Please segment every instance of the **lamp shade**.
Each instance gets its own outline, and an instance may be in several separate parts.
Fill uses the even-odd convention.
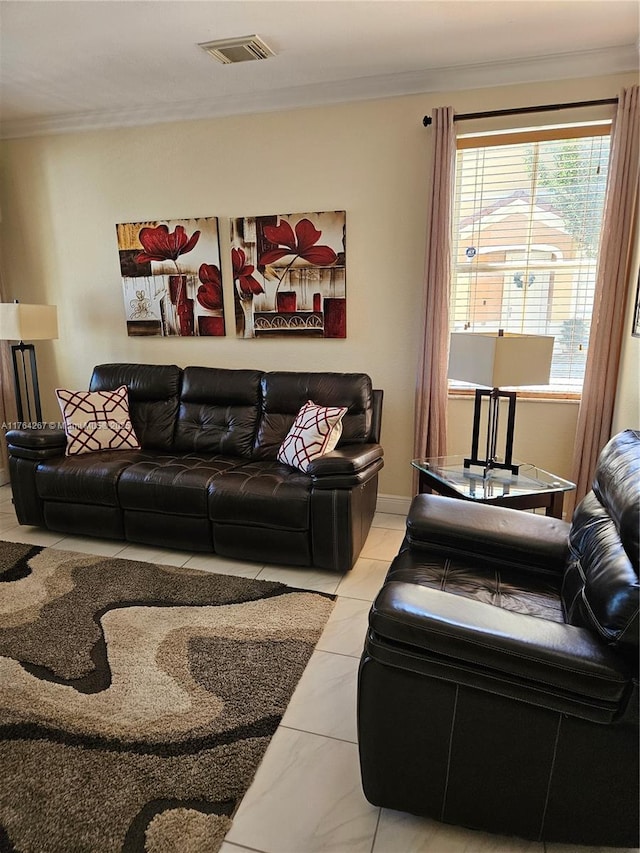
[[[461,333],[453,332],[450,337],[450,350],[448,374],[449,378],[494,388],[507,386],[544,385],[549,383],[554,340],[553,336],[526,335],[506,333],[501,335],[497,333]]]
[[[19,302],[0,303],[0,340],[15,340],[19,341],[42,340],[58,339],[57,312],[56,306],[19,303]]]

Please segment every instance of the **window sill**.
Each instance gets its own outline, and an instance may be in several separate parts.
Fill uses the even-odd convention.
[[[520,402],[525,400],[534,401],[541,403],[564,403],[579,404],[581,400],[581,395],[564,392],[551,393],[518,391],[517,394],[517,401]],[[464,399],[473,400],[475,395],[474,389],[453,389],[448,391],[448,399]]]

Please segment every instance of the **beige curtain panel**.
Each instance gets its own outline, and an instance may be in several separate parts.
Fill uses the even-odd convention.
[[[8,474],[8,456],[5,435],[7,425],[16,421],[17,416],[15,398],[14,378],[10,346],[7,341],[0,341],[0,423],[4,424],[0,438],[0,468]],[[0,302],[7,301],[4,285],[0,276]]]
[[[625,326],[625,312],[629,289],[632,285],[632,263],[637,224],[639,180],[639,138],[640,130],[639,87],[636,85],[621,92],[612,130],[610,162],[603,221],[599,264],[597,273],[593,315],[583,390],[578,419],[573,464],[573,479],[576,483],[576,491],[572,494],[575,504],[590,490],[599,452],[611,436],[623,337],[632,331]]]
[[[416,458],[446,455],[447,407],[447,393],[448,389],[447,370],[449,339],[449,302],[451,278],[451,227],[456,148],[456,137],[454,129],[454,111],[452,107],[443,107],[432,110],[432,139],[434,148],[431,172],[422,310],[423,326],[416,387],[415,412],[414,454]],[[417,471],[414,475],[414,494],[417,490]]]

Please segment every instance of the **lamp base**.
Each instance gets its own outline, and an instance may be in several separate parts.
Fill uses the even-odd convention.
[[[473,431],[471,456],[464,459],[464,468],[474,465],[483,467],[486,473],[494,469],[508,470],[517,475],[520,467],[512,462],[513,437],[515,422],[516,392],[500,391],[497,387],[490,390],[476,389],[475,394]],[[506,432],[504,461],[500,462],[497,458],[497,447],[500,399],[508,399],[508,415]],[[484,459],[478,458],[481,423],[482,403],[484,397],[488,397],[488,408],[486,450]]]
[[[487,476],[493,469],[508,470],[516,476],[519,472],[519,464],[508,464],[505,462],[501,462],[495,459],[483,460],[475,458],[463,458],[464,468],[469,468],[472,466],[478,466],[484,468],[484,475]]]
[[[38,378],[34,344],[24,344],[21,340],[19,344],[11,346],[14,374],[17,413],[18,421],[22,423],[42,423],[42,418]]]

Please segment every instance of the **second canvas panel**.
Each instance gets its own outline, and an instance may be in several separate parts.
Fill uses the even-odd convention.
[[[300,336],[330,338],[346,338],[346,211],[281,214],[231,219],[231,244],[237,336],[244,338],[265,338],[275,336]]]

